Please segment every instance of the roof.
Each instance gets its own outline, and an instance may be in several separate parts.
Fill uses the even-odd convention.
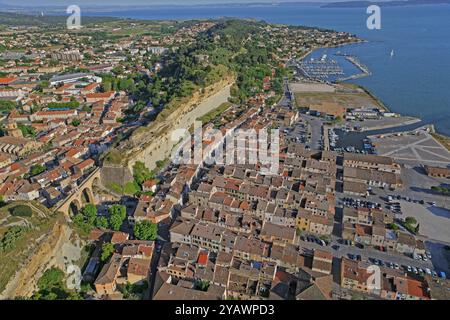
[[[204,251],[200,253],[198,257],[197,263],[201,265],[206,265],[208,260],[208,252]]]
[[[120,254],[114,253],[109,263],[106,264],[102,269],[95,282],[95,284],[100,284],[100,285],[112,283],[115,281],[121,266],[122,262],[122,260]]]
[[[375,164],[392,165],[394,164],[393,158],[389,157],[381,156],[368,154],[348,153],[344,153],[344,161],[351,161],[367,163]]]
[[[7,85],[13,82],[18,79],[15,77],[0,77],[0,85]]]
[[[153,298],[155,300],[217,300],[222,298],[225,289],[219,287],[212,284],[209,287],[207,292],[191,289],[186,288],[168,283],[164,283],[160,288],[155,294]],[[219,291],[214,293],[210,291]],[[213,288],[216,289],[218,290],[213,290]]]
[[[146,259],[134,258],[130,258],[127,270],[127,273],[130,274],[142,276],[146,277],[148,275],[150,268],[150,261],[152,260]]]
[[[278,238],[289,240],[293,240],[294,239],[296,234],[296,230],[293,228],[286,227],[278,225],[265,221],[262,228],[261,232],[261,236],[274,236]]]
[[[127,240],[128,240],[129,235],[126,233],[118,231],[114,231],[111,239],[111,243],[115,244],[117,243],[121,243]]]

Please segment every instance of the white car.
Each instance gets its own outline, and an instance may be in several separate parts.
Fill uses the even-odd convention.
[[[410,272],[412,272],[413,271],[411,267],[411,266],[408,265],[407,267],[407,271]]]
[[[428,258],[429,259],[433,258],[432,257],[430,252],[428,251],[427,250],[426,255]]]
[[[399,270],[400,268],[400,266],[396,263],[395,262],[394,267],[395,269]]]
[[[419,273],[416,267],[412,267],[413,272],[416,274],[418,274]]]
[[[428,258],[424,255],[422,255],[422,260],[424,261],[428,261]]]
[[[426,274],[431,275],[432,274],[430,269],[428,268],[425,269]]]

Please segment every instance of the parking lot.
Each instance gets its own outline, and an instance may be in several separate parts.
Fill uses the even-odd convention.
[[[400,201],[404,217],[405,216],[414,217],[420,225],[420,234],[432,239],[445,242],[450,243],[450,211],[444,208],[427,204],[423,205],[404,201]]]
[[[423,130],[416,130],[418,131],[376,136],[371,136],[370,138],[375,147],[378,155],[385,156],[389,156],[404,163],[411,164],[424,164],[438,166],[448,166],[450,162],[450,152],[440,144],[427,132]]]

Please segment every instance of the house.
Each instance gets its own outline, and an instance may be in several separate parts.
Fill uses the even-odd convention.
[[[156,193],[158,189],[158,182],[156,179],[152,179],[150,180],[146,180],[142,185],[143,191],[146,192],[151,192]]]
[[[409,233],[399,231],[397,234],[397,243],[396,248],[397,252],[405,254],[409,254],[412,255],[415,249],[416,243],[415,237],[413,235],[407,234]]]
[[[333,217],[327,216],[325,217],[312,215],[310,219],[310,225],[309,232],[314,233],[320,235],[331,235],[333,230],[334,222],[334,221]]]
[[[95,288],[97,293],[101,295],[109,295],[113,294],[116,290],[117,284],[117,280],[120,274],[120,270],[122,266],[123,260],[120,254],[114,253],[109,262],[103,266],[103,267],[94,283]]]
[[[42,143],[32,140],[24,138],[18,137],[6,136],[2,136],[4,137],[0,137],[0,152],[1,152],[17,156],[22,156],[32,151],[39,149],[42,145]]]
[[[150,266],[151,260],[149,259],[143,259],[133,257],[129,259],[127,271],[127,281],[131,284],[143,284],[144,282],[148,282],[148,279],[150,271]]]
[[[368,280],[371,274],[367,271],[368,265],[361,262],[350,260],[346,258],[342,258],[341,263],[341,285],[344,289],[348,289],[365,293],[373,293],[373,289],[368,286]]]
[[[95,162],[94,160],[89,158],[81,162],[76,165],[75,164],[75,169],[83,174],[85,174],[87,171],[95,166]]]
[[[94,93],[90,93],[86,94],[86,102],[90,103],[94,103],[100,101],[101,101],[104,103],[106,103],[113,99],[115,95],[115,93],[114,91],[110,91],[108,92]]]
[[[316,249],[314,252],[312,267],[313,271],[330,275],[332,271],[332,263],[333,257],[331,253],[321,250]]]
[[[290,243],[294,244],[296,237],[296,230],[293,228],[286,227],[278,225],[265,221],[264,222],[261,231],[261,239],[267,242],[283,245]]]

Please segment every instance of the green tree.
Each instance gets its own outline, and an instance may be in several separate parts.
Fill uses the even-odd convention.
[[[30,176],[34,176],[39,174],[45,171],[46,169],[46,167],[41,165],[42,164],[37,164],[32,166],[31,165],[30,172]]]
[[[155,240],[157,236],[157,224],[155,224],[145,220],[146,221],[138,222],[136,223],[133,230],[134,232],[135,237],[140,240]]]
[[[25,205],[18,205],[10,209],[10,214],[13,216],[27,217],[31,217],[32,215],[32,210],[29,206]]]
[[[81,121],[77,118],[76,118],[72,120],[71,125],[76,127],[80,125]]]
[[[108,219],[107,218],[103,216],[98,216],[95,221],[95,225],[97,228],[106,229],[109,227]]]
[[[405,219],[405,223],[409,225],[415,225],[417,224],[417,220],[413,217],[406,217]]]
[[[38,281],[37,285],[39,289],[40,290],[44,291],[48,291],[55,288],[59,288],[63,287],[64,273],[63,271],[58,268],[54,267],[45,271],[43,275]]]
[[[143,162],[137,161],[133,167],[133,175],[136,182],[140,185],[146,180],[154,178],[154,174],[147,168]]]
[[[110,220],[110,224],[112,229],[117,231],[118,230],[119,230],[123,222],[126,218],[126,207],[122,205],[114,205],[109,208]]]
[[[84,217],[86,222],[90,225],[94,225],[97,215],[97,207],[93,204],[88,204],[83,208],[82,213]]]
[[[102,246],[101,256],[100,258],[102,262],[106,262],[112,255],[114,252],[114,247],[112,243],[104,243]]]

